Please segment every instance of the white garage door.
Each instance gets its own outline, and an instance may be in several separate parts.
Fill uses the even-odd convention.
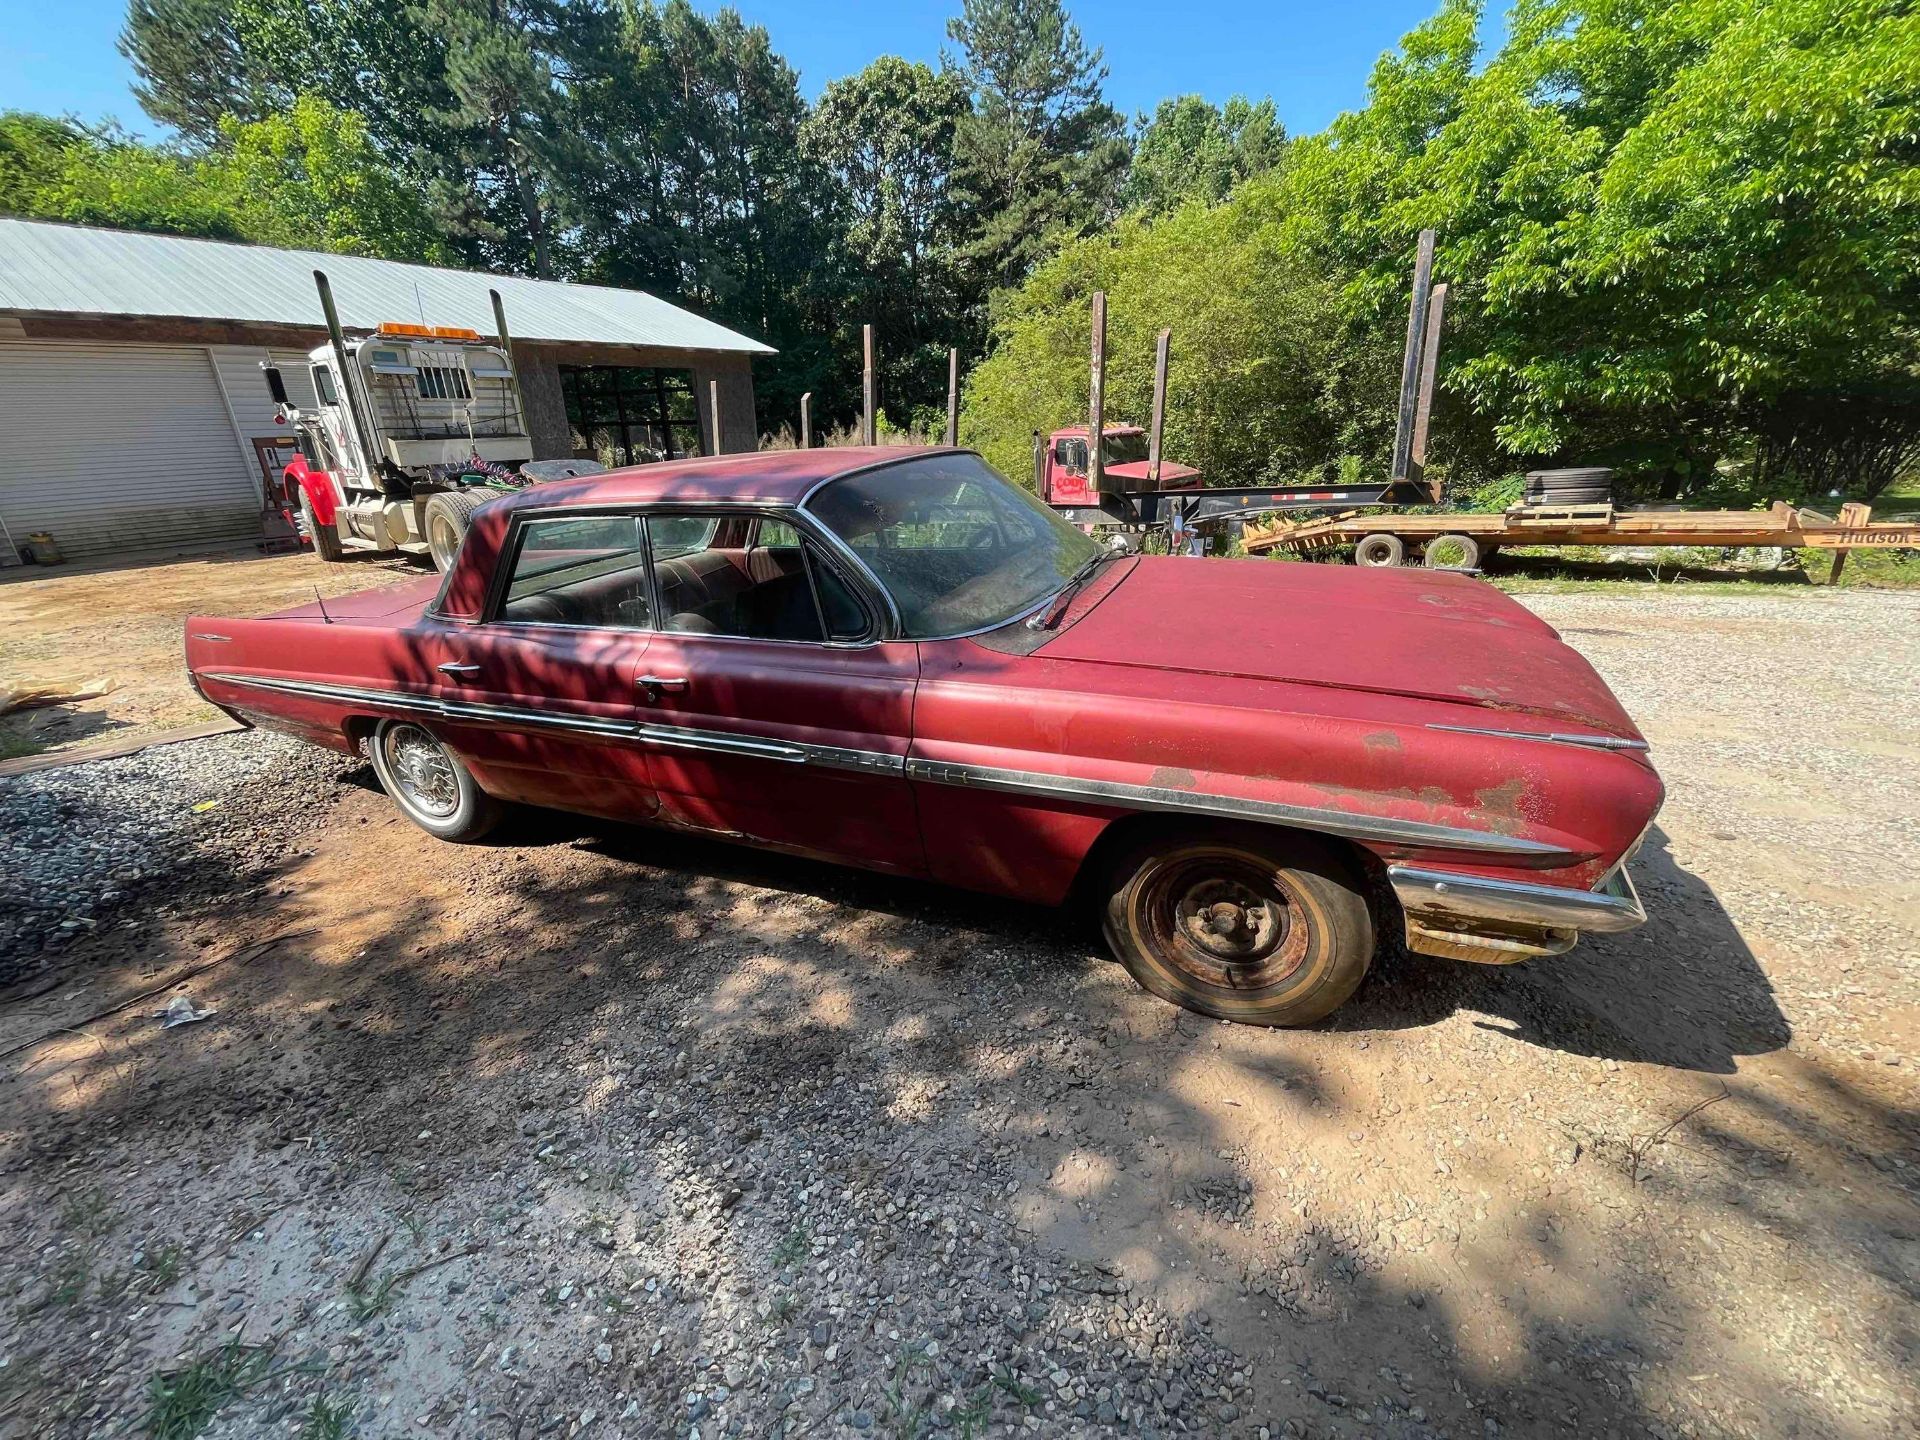
[[[261,533],[259,486],[243,454],[207,350],[188,347],[94,345],[59,342],[0,343],[0,515],[17,546],[30,531],[51,531],[64,554],[77,557],[150,548],[258,538]]]

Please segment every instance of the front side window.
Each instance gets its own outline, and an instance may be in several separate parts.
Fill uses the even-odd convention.
[[[582,516],[533,519],[521,525],[500,618],[508,622],[639,629],[652,628],[642,521],[636,516]]]
[[[1025,614],[1057,591],[1082,565],[1100,553],[1096,544],[1027,492],[1010,484],[975,455],[946,453],[850,474],[827,484],[808,503],[808,510],[853,549],[892,595],[907,638],[927,639],[986,630]]]
[[[864,607],[830,561],[784,522],[736,516],[719,523],[701,516],[656,515],[649,517],[663,630],[681,634],[819,643],[856,641],[866,638],[872,625]],[[706,527],[704,539],[692,546],[685,542],[696,524]],[[790,544],[768,543],[790,537]]]
[[[310,367],[315,390],[322,405],[337,406],[339,401],[330,368],[323,365]]]

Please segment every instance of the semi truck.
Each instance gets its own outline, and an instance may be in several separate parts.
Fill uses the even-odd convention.
[[[428,556],[442,572],[450,566],[474,510],[501,491],[601,469],[585,460],[535,461],[499,293],[490,291],[498,335],[491,339],[469,328],[385,321],[368,334],[350,338],[342,329],[327,276],[317,269],[314,276],[330,340],[309,353],[307,365],[317,405],[310,409],[294,406],[280,371],[269,362],[261,367],[282,421],[295,429],[298,451],[282,472],[283,498],[292,525],[323,561],[338,562],[354,552],[396,552]]]

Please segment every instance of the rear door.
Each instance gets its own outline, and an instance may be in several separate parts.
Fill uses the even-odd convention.
[[[448,708],[445,737],[474,766],[486,788],[504,798],[621,819],[649,819],[660,809],[645,753],[633,733],[635,678],[653,637],[642,520],[634,514],[566,514],[520,518],[503,548],[508,575],[496,587],[486,620],[477,624],[443,624],[430,637],[438,697]]]
[[[857,586],[786,518],[766,516],[743,528],[737,514],[710,528],[699,511],[650,515],[660,625],[636,677],[637,719],[664,814],[678,823],[723,835],[889,871],[924,874],[925,858],[914,801],[903,775],[919,661],[915,643],[878,640],[878,616]]]

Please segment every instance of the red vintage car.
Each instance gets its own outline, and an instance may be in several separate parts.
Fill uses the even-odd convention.
[[[1566,951],[1582,931],[1621,931],[1645,919],[1624,868],[1663,799],[1644,741],[1602,680],[1545,622],[1464,574],[1376,572],[1266,561],[1136,557],[1107,552],[965,450],[836,449],[689,459],[544,486],[483,506],[446,576],[250,620],[189,619],[186,657],[196,689],[232,716],[370,759],[397,808],[434,837],[472,841],[517,803],[663,825],[1043,903],[1093,900],[1115,953],[1145,987],[1179,1004],[1236,1021],[1291,1025],[1320,1019],[1354,992],[1384,934],[1424,953],[1499,963]]]

